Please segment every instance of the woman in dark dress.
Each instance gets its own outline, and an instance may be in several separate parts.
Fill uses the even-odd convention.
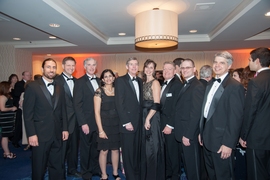
[[[144,126],[142,132],[142,148],[141,155],[142,153],[141,163],[142,161],[141,170],[141,180],[149,179],[158,180],[165,180],[165,168],[164,145],[164,138],[160,128],[160,115],[159,111],[160,107],[160,93],[161,89],[159,81],[155,79],[155,75],[156,63],[152,60],[148,59],[144,64],[143,75],[143,95],[144,99],[143,108],[143,120]]]
[[[99,132],[99,136],[97,140],[98,144],[98,150],[100,150],[99,161],[100,166],[102,174],[101,180],[105,180],[108,179],[108,174],[107,176],[106,170],[107,158],[108,150],[111,150],[112,156],[111,154],[113,170],[113,175],[114,179],[119,180],[121,179],[118,174],[119,151],[120,143],[119,120],[115,104],[114,88],[113,83],[114,85],[115,76],[111,69],[105,69],[102,73],[100,78],[101,80],[101,87],[95,92],[94,101],[95,117]]]
[[[6,159],[12,159],[16,158],[16,155],[9,150],[8,145],[8,137],[14,136],[13,135],[15,119],[15,116],[17,108],[14,106],[13,105],[13,101],[10,95],[10,89],[11,91],[10,83],[5,81],[0,83],[0,126],[2,129],[2,137],[1,144],[4,151],[3,156]]]

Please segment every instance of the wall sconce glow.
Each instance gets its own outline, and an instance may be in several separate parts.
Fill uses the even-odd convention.
[[[55,23],[52,23],[48,25],[51,27],[60,27],[60,25]]]
[[[51,54],[47,54],[47,56],[51,56]]]
[[[118,33],[119,36],[125,36],[127,34],[125,33]]]
[[[13,38],[13,40],[14,40],[18,41],[22,39],[20,38]]]
[[[188,32],[192,33],[196,33],[198,31],[196,30],[191,30]]]
[[[57,38],[53,36],[49,36],[50,39],[55,39]]]
[[[174,12],[167,10],[163,10],[156,8],[155,9],[142,12],[136,15],[135,20],[135,45],[140,48],[166,48],[176,46],[178,43],[178,14]]]
[[[269,17],[270,15],[270,11],[266,13],[266,14],[264,15]]]

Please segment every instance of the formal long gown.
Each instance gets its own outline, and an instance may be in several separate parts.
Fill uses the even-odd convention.
[[[159,104],[155,104],[153,100],[152,86],[153,80],[144,84],[143,87],[144,104],[143,102],[143,125],[147,116],[150,110],[153,109],[157,111],[150,120],[151,128],[147,131],[143,126],[142,135],[142,139],[141,164],[142,162],[141,169],[141,179],[143,180],[147,179],[148,180],[165,180],[165,162],[164,141],[164,137],[160,129],[160,119]]]
[[[119,119],[118,114],[116,110],[115,100],[115,96],[110,96],[106,95],[106,94],[102,88],[101,87],[101,91],[102,92],[98,91],[95,92],[95,96],[97,96],[101,97],[102,102],[101,103],[101,107],[100,112],[102,125],[103,129],[106,134],[108,138],[108,139],[97,138],[98,147],[96,148],[99,150],[118,150],[120,146],[120,140],[119,123]]]
[[[16,111],[0,111],[0,126],[2,129],[2,137],[12,137],[13,135],[14,130],[15,120]],[[7,108],[13,107],[13,99],[9,98],[6,103],[5,106]]]

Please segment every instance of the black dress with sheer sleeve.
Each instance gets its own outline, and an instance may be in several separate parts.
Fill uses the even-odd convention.
[[[99,150],[118,150],[120,146],[120,141],[119,122],[119,118],[116,109],[115,100],[115,96],[107,96],[102,87],[95,92],[95,96],[97,96],[101,98],[101,107],[100,112],[102,127],[108,138],[108,139],[97,138],[98,147],[96,148]]]
[[[15,120],[16,111],[0,111],[0,126],[2,129],[2,137],[12,137],[13,135],[14,130]],[[5,106],[7,108],[13,107],[13,99],[9,98],[6,103]]]
[[[143,84],[143,90],[144,101],[143,106],[143,122],[142,137],[141,166],[141,180],[147,180],[151,179],[156,180],[165,180],[165,162],[164,141],[164,137],[161,131],[160,126],[160,119],[159,104],[154,103],[153,98],[152,88],[152,84],[155,79],[149,82]],[[148,114],[151,109],[157,110],[153,116],[150,121],[151,127],[149,130],[146,130],[144,126],[145,120]]]

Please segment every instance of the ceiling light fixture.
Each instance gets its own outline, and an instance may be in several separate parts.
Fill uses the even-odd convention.
[[[50,39],[55,39],[57,38],[53,36],[49,36]]]
[[[20,38],[13,38],[13,40],[17,40],[17,41],[22,39]]]
[[[266,13],[265,16],[270,16],[270,11]]]
[[[178,43],[178,14],[174,12],[167,10],[162,10],[158,8],[154,8],[153,10],[150,10],[142,12],[136,15],[135,20],[135,45],[140,48],[166,48],[176,46]]]
[[[127,34],[125,33],[118,33],[119,36],[125,36]]]
[[[52,23],[48,25],[51,27],[60,27],[60,25],[55,23]]]
[[[196,30],[191,30],[188,32],[192,33],[196,33],[198,31]]]

